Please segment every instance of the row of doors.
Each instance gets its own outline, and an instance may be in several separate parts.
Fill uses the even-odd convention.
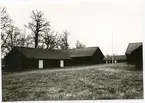
[[[38,66],[40,69],[44,67],[43,64],[43,60],[39,60]],[[60,67],[64,67],[64,60],[60,60]]]

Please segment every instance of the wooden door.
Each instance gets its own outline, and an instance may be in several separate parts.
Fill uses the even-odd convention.
[[[38,64],[40,69],[43,68],[43,60],[39,60],[39,63]]]
[[[64,67],[64,60],[60,60],[60,67]]]

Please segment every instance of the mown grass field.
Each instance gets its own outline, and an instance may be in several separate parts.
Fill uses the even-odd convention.
[[[38,70],[28,71],[16,73],[4,73],[2,76],[2,97],[3,101],[21,101],[42,100],[90,100],[111,99],[143,99],[143,71],[139,71],[133,70],[136,68],[132,65],[128,65],[124,63],[120,63],[116,64],[108,64],[89,66],[73,67],[69,67],[64,69],[58,70],[60,69],[50,70],[47,69],[43,70]]]

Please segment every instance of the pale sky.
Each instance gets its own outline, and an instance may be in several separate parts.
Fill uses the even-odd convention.
[[[4,1],[0,1],[0,2],[4,4],[7,10],[7,11],[11,18],[20,29],[24,29],[24,25],[27,25],[30,20],[30,15],[31,11],[37,9],[37,10],[41,10],[44,14],[44,16],[47,20],[51,22],[51,28],[55,31],[61,32],[62,31],[66,29],[70,32],[69,39],[69,43],[71,47],[74,47],[76,40],[78,40],[84,44],[88,47],[97,46],[99,46],[104,55],[112,53],[112,32],[113,34],[113,53],[115,54],[124,54],[129,43],[132,42],[141,42],[143,41],[144,29],[144,0],[58,0],[30,0],[2,0]],[[24,1],[26,2],[21,2]]]

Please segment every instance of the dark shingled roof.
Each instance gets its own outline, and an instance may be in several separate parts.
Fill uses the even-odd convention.
[[[137,42],[139,43],[129,43],[129,45],[128,46],[125,54],[131,54],[132,50],[133,51],[142,45],[142,42]]]
[[[126,60],[126,55],[115,55],[114,57],[113,55],[113,60]],[[112,60],[112,57],[107,57],[109,58],[104,57],[104,60]]]
[[[25,56],[28,58],[43,59],[71,59],[69,55],[67,54],[69,53],[65,53],[59,50],[52,50],[46,49],[34,48],[20,47],[13,47],[15,48],[19,51]]]
[[[92,56],[94,53],[99,47],[89,47],[85,48],[77,49],[63,50],[63,52],[67,52],[70,56],[71,57],[83,57]]]

